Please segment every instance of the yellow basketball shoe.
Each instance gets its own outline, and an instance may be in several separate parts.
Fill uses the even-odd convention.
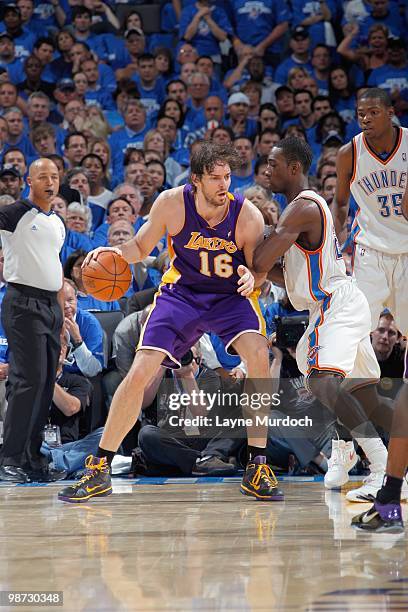
[[[76,503],[80,503],[88,500],[93,497],[102,497],[110,495],[112,491],[110,468],[105,457],[100,458],[89,455],[85,461],[86,472],[78,482],[65,488],[58,493],[58,499],[65,502]]]

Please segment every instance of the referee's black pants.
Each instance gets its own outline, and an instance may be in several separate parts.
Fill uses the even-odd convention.
[[[9,372],[7,390],[8,407],[4,424],[4,436],[2,454],[2,464],[16,466],[34,470],[41,469],[43,459],[40,453],[43,429],[47,422],[54,391],[56,375],[60,351],[60,335],[63,322],[63,315],[55,293],[23,285],[9,284],[2,304],[1,315],[9,346]]]

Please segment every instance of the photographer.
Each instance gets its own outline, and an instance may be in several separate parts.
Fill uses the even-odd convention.
[[[304,378],[297,367],[295,357],[297,344],[306,329],[308,318],[298,314],[296,317],[277,317],[275,321],[276,333],[272,335],[271,352],[273,356],[270,372],[276,391],[283,389],[281,410],[271,410],[271,419],[283,419],[288,416],[298,419],[308,416],[313,420],[313,427],[286,427],[282,425],[269,428],[267,451],[272,463],[283,468],[289,468],[289,471],[304,469],[320,472],[327,472],[327,459],[330,455],[332,438],[336,436],[336,419],[323,404],[318,401],[306,388]],[[291,462],[291,455],[294,455],[299,465],[295,469]]]
[[[203,476],[223,476],[230,475],[236,472],[236,466],[228,462],[229,457],[235,453],[242,444],[242,439],[232,439],[221,437],[221,431],[216,431],[213,427],[207,430],[183,427],[178,428],[171,425],[170,417],[175,415],[169,409],[168,402],[164,401],[164,418],[156,425],[144,425],[139,434],[139,447],[141,451],[138,458],[150,474],[161,475],[165,474]],[[171,379],[168,379],[167,398],[171,392],[186,393],[202,390],[207,393],[215,393],[226,384],[232,385],[201,363],[201,356],[198,342],[183,358],[181,368],[170,372]],[[195,406],[191,405],[186,409],[185,414],[189,411],[193,417],[198,416],[210,415],[214,418],[215,414],[220,412],[220,406],[214,407],[209,413],[205,405]]]

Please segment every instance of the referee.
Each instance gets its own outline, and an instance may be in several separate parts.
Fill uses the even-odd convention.
[[[58,215],[51,211],[51,204],[59,189],[59,176],[57,166],[50,160],[42,158],[31,163],[27,182],[30,188],[29,197],[0,208],[0,234],[3,247],[4,263],[4,278],[8,285],[2,305],[1,315],[10,351],[7,393],[8,407],[4,424],[4,438],[0,466],[0,479],[14,482],[47,481],[52,478],[40,452],[43,428],[46,424],[53,396],[57,367],[60,351],[60,337],[63,321],[63,298],[62,294],[63,274],[59,256],[65,237],[65,227]]]

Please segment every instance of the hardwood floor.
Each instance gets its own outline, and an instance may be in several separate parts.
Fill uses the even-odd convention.
[[[64,610],[144,611],[153,610],[255,610],[351,610],[408,610],[408,567],[406,537],[360,534],[350,527],[351,517],[369,506],[363,504],[349,504],[341,493],[325,491],[322,482],[284,482],[286,502],[261,503],[240,495],[238,482],[193,484],[133,485],[125,480],[114,480],[114,493],[111,497],[79,505],[64,504],[56,500],[56,493],[61,484],[34,487],[0,487],[0,590],[44,591],[64,591]]]

